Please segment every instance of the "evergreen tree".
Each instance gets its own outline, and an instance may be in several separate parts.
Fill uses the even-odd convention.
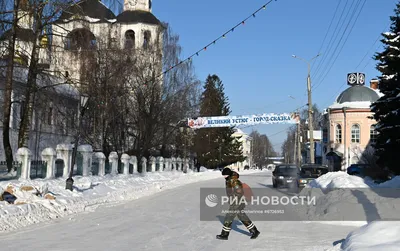
[[[243,154],[241,148],[241,142],[239,142],[239,138],[234,137],[234,128],[230,127],[225,127],[221,128],[206,128],[197,130],[195,141],[195,148],[200,164],[208,168],[215,168],[219,166],[226,166],[237,162],[244,161]],[[225,96],[224,89],[222,82],[217,75],[209,75],[206,80],[200,103],[200,117],[223,116],[229,116],[231,112],[230,110],[228,98]]]
[[[374,113],[373,118],[377,121],[376,130],[378,131],[377,142],[373,145],[379,158],[378,162],[400,175],[400,167],[398,163],[399,158],[398,155],[400,151],[400,70],[400,3],[398,3],[395,10],[395,15],[390,17],[392,22],[390,31],[382,34],[383,38],[381,41],[384,46],[383,52],[375,54],[375,60],[379,61],[376,68],[382,73],[380,77],[379,89],[384,95],[371,105],[371,109]]]

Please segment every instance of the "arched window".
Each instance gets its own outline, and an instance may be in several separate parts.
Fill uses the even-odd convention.
[[[96,48],[97,44],[96,38],[95,37],[93,33],[89,30],[85,28],[80,28],[72,31],[67,35],[65,42],[65,47],[63,47],[67,50],[80,50],[78,49],[87,50],[91,50]]]
[[[143,43],[143,48],[146,49],[148,48],[150,43],[151,35],[150,31],[146,30],[145,32],[144,30]]]
[[[337,124],[335,130],[335,142],[338,143],[342,143],[342,129],[340,124]]]
[[[149,8],[151,11],[152,5],[152,0],[149,0],[148,3]]]
[[[370,141],[371,143],[375,143],[377,141],[377,137],[378,133],[375,129],[375,127],[373,124],[370,128]]]
[[[125,43],[124,48],[127,49],[131,49],[135,48],[135,32],[133,30],[129,30],[125,32]]]
[[[351,142],[354,143],[360,143],[360,126],[358,124],[354,124],[353,126],[352,124],[351,131]]]

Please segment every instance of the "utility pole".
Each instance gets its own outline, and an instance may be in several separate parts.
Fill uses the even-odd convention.
[[[301,165],[301,158],[302,160],[301,151],[301,133],[300,126],[301,126],[299,122],[297,125],[297,135],[298,139],[297,141],[298,145],[297,149],[298,153],[297,155],[298,159],[297,161],[299,166]],[[299,117],[299,114],[298,115]]]
[[[317,57],[321,55],[319,54],[313,58],[309,61],[307,61],[295,55],[292,55],[292,57],[299,59],[307,63],[308,69],[307,82],[308,102],[308,121],[310,136],[310,160],[311,164],[315,164],[314,149],[313,124],[313,117],[312,100],[311,83],[311,79],[310,75],[311,67],[310,65],[313,60],[317,58]]]
[[[294,140],[295,140],[293,152],[294,156],[293,157],[293,163],[296,164],[297,164],[297,159],[296,155],[297,151],[297,141],[298,139],[297,130],[295,131]]]

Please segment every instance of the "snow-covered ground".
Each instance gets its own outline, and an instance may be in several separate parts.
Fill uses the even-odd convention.
[[[119,250],[227,250],[286,250],[345,251],[400,250],[400,222],[390,221],[370,221],[371,217],[366,217],[367,221],[347,222],[338,220],[330,222],[326,221],[322,213],[310,221],[256,221],[255,223],[261,234],[257,240],[250,240],[246,228],[239,222],[235,222],[228,242],[215,240],[215,235],[221,232],[221,219],[207,222],[199,220],[200,209],[199,192],[200,187],[224,187],[224,182],[219,171],[184,174],[176,172],[160,173],[149,173],[144,176],[140,175],[76,178],[75,183],[77,187],[73,192],[65,191],[65,179],[45,181],[37,179],[28,184],[17,182],[12,183],[20,200],[29,204],[9,205],[5,202],[1,202],[0,215],[0,229],[4,232],[0,236],[0,246],[19,250],[23,247],[42,250],[106,250],[103,248]],[[336,192],[382,187],[398,188],[400,183],[399,176],[392,181],[377,185],[371,181],[348,175],[342,172],[328,174],[311,183],[313,194],[319,194],[317,207],[323,208],[325,212],[334,212],[341,208],[341,204],[348,206],[346,210],[358,210],[358,213],[367,215],[371,212],[365,208],[353,207],[358,204],[349,194]],[[268,194],[275,195],[288,192],[272,188],[271,171],[242,171],[240,179],[253,188],[264,188]],[[41,191],[46,189],[56,196],[56,200],[46,199],[18,191],[22,185],[33,185]],[[398,205],[386,199],[372,196],[367,198],[371,207],[382,206],[378,204]],[[393,207],[383,211],[383,214],[399,210]],[[317,211],[311,212],[296,212],[315,216]],[[9,182],[1,182],[0,187],[6,188]],[[13,233],[6,233],[11,230],[19,230]],[[297,215],[287,215],[292,219]],[[111,207],[99,206],[111,204]],[[329,226],[320,223],[335,224]],[[44,222],[38,225],[33,222]],[[353,223],[346,226],[342,223]]]
[[[174,171],[170,172],[162,172],[131,175],[119,175],[113,176],[109,175],[102,177],[97,176],[85,177],[74,177],[74,191],[65,190],[65,179],[61,178],[52,180],[39,179],[28,181],[16,181],[18,180],[0,182],[0,195],[3,194],[3,190],[9,190],[18,198],[14,202],[14,204],[10,204],[5,201],[0,201],[0,232],[12,231],[33,224],[59,218],[81,212],[92,211],[102,204],[110,205],[151,195],[158,192],[191,183],[221,177],[220,171],[210,171],[204,168],[201,173],[193,172],[186,174]],[[28,189],[34,188],[34,190],[28,191],[21,191]],[[245,170],[248,173],[254,172]],[[40,196],[34,195],[39,193]]]
[[[400,250],[400,223],[399,219],[400,203],[399,198],[400,176],[397,176],[391,180],[380,184],[376,184],[371,180],[349,175],[345,172],[329,173],[310,183],[308,188],[305,189],[306,193],[319,194],[315,210],[306,212],[315,219],[325,219],[328,217],[337,218],[345,212],[348,213],[348,217],[361,218],[354,215],[362,215],[366,221],[322,221],[321,223],[337,224],[342,225],[363,225],[360,227],[350,232],[347,237],[328,251],[389,251]]]

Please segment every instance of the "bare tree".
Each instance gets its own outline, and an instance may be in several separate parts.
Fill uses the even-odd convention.
[[[285,155],[286,162],[290,162],[295,163],[294,156],[294,152],[296,148],[295,143],[296,142],[295,138],[297,126],[298,125],[289,127],[287,134],[287,137],[284,142],[282,146],[282,151]],[[304,139],[308,139],[308,133],[309,128],[308,121],[308,107],[300,111],[300,136]],[[323,118],[322,114],[316,105],[314,103],[313,108],[313,126],[314,130],[321,130],[321,122]],[[301,151],[303,154],[306,150],[306,145],[301,143]]]
[[[87,90],[91,98],[88,120],[86,122],[86,140],[107,154],[111,151],[126,152],[140,156],[150,155],[150,149],[158,149],[163,146],[173,145],[177,128],[177,122],[194,114],[197,107],[199,81],[194,76],[194,70],[191,62],[183,62],[173,69],[169,67],[179,63],[181,50],[178,41],[178,36],[172,33],[168,25],[164,24],[149,39],[139,46],[133,46],[128,44],[123,48],[115,48],[111,49],[100,46],[80,53],[80,61],[85,60],[85,67],[81,70],[82,82],[88,86]],[[98,41],[99,46],[103,41]],[[164,74],[166,69],[170,70]]]
[[[15,47],[16,35],[16,31],[18,27],[18,18],[17,11],[14,10],[19,10],[20,0],[14,0],[13,12],[7,10],[6,5],[1,6],[5,8],[2,17],[4,17],[6,12],[10,12],[13,14],[12,17],[10,34],[8,42],[7,54],[7,58],[5,88],[3,102],[3,145],[5,152],[7,167],[9,172],[12,170],[13,166],[12,167],[13,156],[11,144],[10,139],[10,129],[11,103],[11,99],[13,87],[14,63]],[[4,22],[2,19],[2,23],[6,23],[4,18]],[[5,2],[2,3],[5,4]]]
[[[252,152],[253,156],[252,158],[254,163],[255,163],[260,167],[268,164],[272,162],[266,158],[269,157],[275,157],[276,153],[268,137],[264,134],[261,134],[257,131],[255,130],[251,132],[250,137],[252,137]]]

